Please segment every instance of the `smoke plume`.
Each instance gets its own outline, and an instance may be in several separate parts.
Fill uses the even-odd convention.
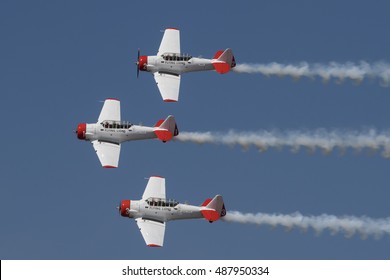
[[[174,139],[183,142],[191,142],[199,144],[220,144],[230,146],[240,145],[243,149],[248,149],[253,146],[261,152],[265,151],[269,148],[281,148],[286,147],[290,148],[292,152],[298,152],[301,148],[305,148],[309,151],[314,152],[317,148],[325,153],[329,153],[336,149],[345,152],[348,148],[358,152],[365,149],[370,151],[380,151],[383,157],[390,158],[390,132],[379,132],[374,129],[370,129],[362,132],[354,131],[332,130],[318,129],[313,131],[305,131],[293,130],[282,132],[275,130],[263,130],[255,132],[238,132],[231,130],[225,133],[217,132],[182,132]]]
[[[354,63],[350,62],[344,63],[331,62],[327,65],[323,64],[310,64],[307,62],[303,62],[296,64],[282,64],[274,62],[266,64],[239,64],[232,70],[239,73],[259,73],[268,76],[274,75],[281,76],[290,76],[296,79],[303,77],[313,78],[318,77],[322,78],[322,80],[326,82],[331,79],[335,79],[339,82],[343,82],[346,78],[358,83],[362,82],[365,78],[379,79],[382,86],[390,87],[390,64],[383,62],[376,62],[371,64],[362,60],[360,63]]]
[[[358,233],[362,239],[364,239],[370,236],[378,239],[384,235],[390,235],[390,218],[376,219],[366,217],[344,216],[340,217],[332,215],[324,214],[317,216],[304,216],[298,212],[288,215],[259,213],[255,214],[251,213],[243,213],[236,211],[228,211],[226,215],[222,219],[223,221],[246,224],[278,226],[282,226],[289,230],[295,228],[305,231],[311,228],[318,234],[327,229],[333,235],[340,233],[349,238]]]

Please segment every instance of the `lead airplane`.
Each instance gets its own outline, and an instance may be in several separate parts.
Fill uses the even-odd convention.
[[[169,116],[164,120],[159,120],[154,127],[149,127],[131,124],[130,122],[125,121],[121,121],[120,104],[120,100],[113,98],[108,98],[105,101],[98,119],[97,123],[89,123],[91,124],[82,123],[78,124],[76,131],[78,139],[90,141],[93,145],[95,151],[101,163],[104,168],[114,168],[118,167],[121,145],[125,141],[139,140],[157,138],[164,142],[168,141],[179,134],[175,120],[173,116]]]
[[[154,247],[163,247],[166,223],[171,220],[204,218],[211,223],[226,215],[226,211],[223,200],[222,195],[217,195],[212,199],[208,197],[201,206],[197,206],[182,204],[174,200],[166,199],[165,182],[165,178],[157,176],[152,176],[149,179],[141,200],[122,200],[117,208],[121,216],[135,219],[138,226],[147,246]]]
[[[162,97],[165,102],[178,102],[181,74],[189,72],[199,71],[214,70],[219,73],[223,74],[229,72],[230,69],[236,66],[236,62],[231,49],[221,50],[217,51],[215,55],[212,59],[198,58],[193,57],[187,54],[181,54],[180,45],[180,33],[178,29],[173,28],[169,28],[165,30],[158,52],[156,56],[140,56],[140,52],[138,49],[137,68],[137,78],[139,75],[139,71],[145,71],[153,73],[156,82]]]

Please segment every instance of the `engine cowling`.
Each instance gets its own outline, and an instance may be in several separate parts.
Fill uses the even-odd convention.
[[[85,140],[86,138],[86,123],[81,123],[79,124],[78,124],[76,132],[77,136],[77,138],[81,140]]]
[[[130,208],[131,201],[129,200],[122,200],[119,206],[119,209],[120,215],[124,217],[128,217],[129,216],[127,212],[127,209],[131,209]]]
[[[148,57],[146,56],[140,56],[138,63],[139,70],[142,71],[147,71],[147,69]]]

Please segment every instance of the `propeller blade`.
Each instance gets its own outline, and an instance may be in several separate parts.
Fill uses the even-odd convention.
[[[136,64],[137,70],[137,79],[139,76],[139,63],[140,53],[140,49],[138,49],[137,60]]]

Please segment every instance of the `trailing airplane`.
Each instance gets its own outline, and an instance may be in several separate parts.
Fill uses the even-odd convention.
[[[217,51],[215,55],[212,59],[196,58],[189,55],[180,53],[180,33],[178,29],[173,28],[169,28],[165,30],[158,52],[156,56],[140,56],[140,52],[138,49],[137,68],[137,78],[139,75],[139,71],[145,71],[153,73],[156,82],[162,97],[165,102],[178,102],[181,74],[189,72],[199,71],[214,70],[222,74],[229,72],[230,69],[236,66],[236,62],[231,49],[221,50]]]
[[[151,247],[161,247],[163,246],[166,223],[171,220],[204,218],[211,223],[226,215],[226,209],[221,195],[217,195],[212,199],[208,197],[201,206],[197,206],[182,204],[174,200],[166,199],[165,184],[165,178],[157,176],[152,176],[149,179],[141,200],[122,200],[117,208],[121,216],[129,218],[134,218],[147,245]]]
[[[93,144],[94,149],[101,163],[104,168],[114,168],[118,167],[121,145],[125,141],[139,140],[157,138],[164,142],[170,141],[173,137],[178,135],[179,133],[174,117],[170,115],[164,120],[159,120],[154,127],[148,127],[140,125],[135,125],[125,121],[121,121],[120,104],[120,100],[113,98],[108,98],[105,101],[97,122],[89,124],[83,123],[78,124],[76,131],[78,139],[89,141]]]

